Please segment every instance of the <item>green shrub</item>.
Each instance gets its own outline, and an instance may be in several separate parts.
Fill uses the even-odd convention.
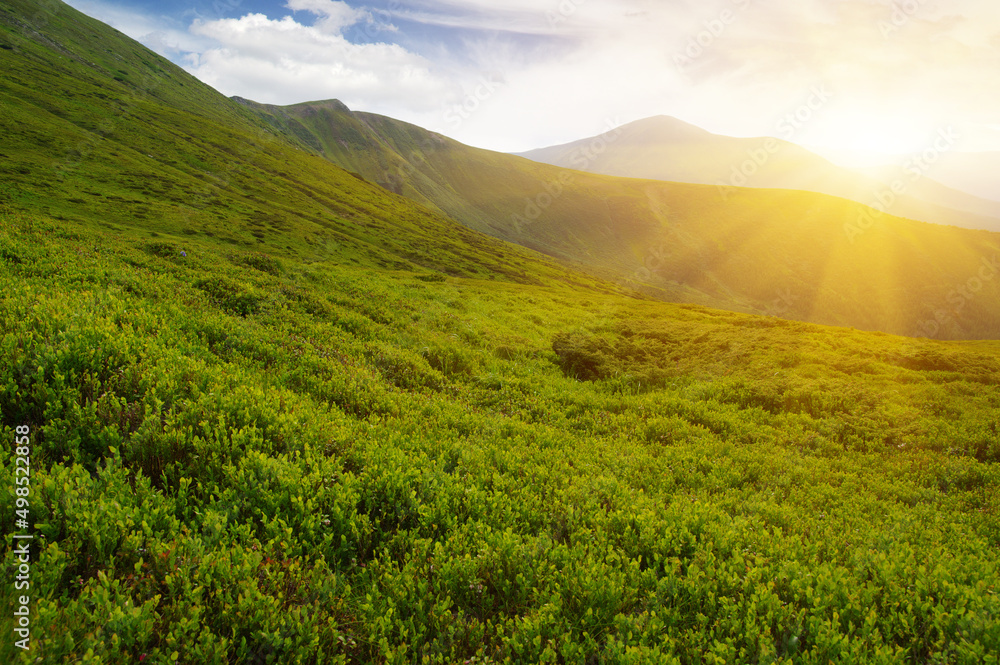
[[[403,389],[411,390],[423,388],[440,389],[442,385],[444,370],[430,366],[430,356],[423,356],[408,350],[404,350],[384,345],[371,352],[372,361],[383,377],[391,383]]]
[[[258,253],[249,255],[243,258],[241,262],[245,265],[259,271],[272,275],[277,276],[282,273],[282,265],[280,261],[268,255]]]
[[[552,349],[558,359],[558,365],[566,376],[586,381],[594,381],[606,377],[611,373],[614,362],[612,358],[613,351],[606,341],[592,335],[573,333],[559,333],[553,338]]]
[[[213,277],[215,278],[201,279],[196,281],[193,286],[208,294],[214,303],[225,311],[245,317],[256,313],[264,303],[264,297],[254,291],[223,277]]]
[[[475,373],[477,364],[472,354],[456,345],[435,345],[424,347],[421,351],[421,355],[430,367],[446,376],[453,377],[472,377]]]
[[[180,256],[181,250],[175,245],[168,242],[159,241],[147,243],[144,247],[145,251],[152,255],[164,258],[172,258]]]

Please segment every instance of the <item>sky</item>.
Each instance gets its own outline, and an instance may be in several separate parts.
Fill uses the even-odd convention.
[[[477,147],[513,152],[578,140],[651,115],[670,115],[720,134],[745,137],[778,136],[832,155],[859,152],[901,155],[932,149],[943,130],[959,137],[955,151],[1000,151],[1000,4],[993,0],[217,0],[69,0],[70,5],[116,28],[163,55],[224,94],[278,105],[337,98],[354,110],[379,113],[413,123]]]

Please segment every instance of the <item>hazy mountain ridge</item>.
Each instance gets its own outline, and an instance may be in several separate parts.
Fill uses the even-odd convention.
[[[603,138],[599,136],[517,154],[522,157],[557,166],[616,176],[720,186],[720,197],[732,187],[795,189],[845,198],[870,207],[889,201],[888,211],[896,216],[937,224],[948,224],[965,228],[1000,231],[1000,204],[949,188],[926,177],[930,165],[922,163],[919,157],[901,161],[898,168],[882,171],[884,178],[872,178],[853,170],[837,166],[828,160],[793,143],[772,137],[740,139],[714,134],[669,116],[659,116],[627,124],[615,130],[614,137],[596,151],[590,147]]]
[[[1000,326],[1000,290],[992,279],[981,296],[967,303],[966,319],[942,314],[953,288],[969,279],[968,266],[1000,251],[1000,236],[885,217],[877,221],[870,209],[844,199],[801,191],[721,187],[608,176],[539,163],[516,156],[473,148],[407,123],[368,113],[351,112],[338,102],[319,102],[280,108],[256,105],[267,123],[320,149],[326,158],[392,190],[431,205],[471,228],[535,249],[619,282],[639,287],[662,299],[912,335],[927,334],[935,325],[934,335],[992,337]],[[598,161],[631,141],[640,150],[646,145],[642,132],[623,130],[568,149],[568,163]],[[738,155],[753,139],[733,147],[730,140],[675,121],[665,124],[654,119],[653,128],[672,137],[679,132],[690,139],[690,154],[705,161],[704,141],[719,143]],[[896,278],[885,271],[883,253],[898,257],[903,274]],[[788,143],[787,150],[808,155],[803,149]],[[773,160],[773,170],[790,163]]]
[[[947,187],[926,176],[932,164],[924,164],[919,155],[900,161],[899,167],[883,171],[885,178],[872,178],[856,171],[837,166],[828,160],[793,143],[774,137],[736,138],[713,134],[672,117],[659,116],[630,123],[616,129],[610,141],[597,136],[561,145],[524,152],[518,155],[543,163],[608,175],[690,183],[719,185],[722,197],[732,187],[795,189],[832,195],[872,206],[889,200],[888,212],[896,216],[932,223],[953,225],[967,228],[1000,231],[1000,204]],[[950,144],[944,143],[938,154],[944,154]],[[590,149],[597,142],[600,150]]]
[[[297,134],[211,90],[139,45],[61,3],[9,0],[0,6],[0,357],[0,487],[4,562],[20,578],[0,590],[17,623],[0,646],[2,663],[336,663],[700,663],[988,663],[997,651],[1000,566],[1000,343],[926,341],[646,299],[484,234],[355,176],[311,152],[322,141],[303,125]],[[798,192],[737,191],[730,208],[714,202],[712,188],[597,177],[450,147],[412,157],[405,146],[438,139],[375,117],[329,138],[343,149],[377,139],[406,155],[402,183],[420,166],[477,196],[483,211],[507,189],[522,208],[513,233],[606,260],[622,253],[649,278],[662,272],[720,290],[784,283],[773,307],[806,311],[798,280],[862,308],[882,305],[879,287],[903,294],[930,285],[914,264],[946,283],[989,267],[970,259],[994,237],[883,218],[849,243],[840,222],[864,212],[844,200]],[[966,281],[965,317],[991,297]],[[540,191],[526,209],[524,187],[533,179]],[[786,271],[765,280],[764,266]]]
[[[939,159],[928,172],[932,179],[952,189],[978,197],[991,203],[1000,202],[1000,191],[995,174],[1000,172],[1000,152],[992,151],[960,151],[950,151]],[[870,155],[862,154],[852,151],[827,149],[814,149],[834,161],[863,173],[876,174],[886,170],[893,171],[901,164],[912,157],[908,155],[893,155],[876,159]]]

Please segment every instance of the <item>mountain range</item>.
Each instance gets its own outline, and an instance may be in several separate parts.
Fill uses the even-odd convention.
[[[307,248],[319,258],[352,249],[351,260],[424,267],[455,275],[483,271],[482,264],[454,246],[454,239],[481,237],[474,243],[485,248],[498,239],[524,260],[547,262],[566,279],[582,270],[611,289],[638,291],[658,299],[892,333],[957,338],[992,338],[1000,328],[1000,280],[980,278],[980,268],[1000,252],[1000,236],[985,231],[917,221],[880,213],[878,200],[866,207],[861,191],[897,199],[889,209],[920,208],[926,220],[992,227],[991,219],[939,207],[947,201],[989,213],[991,204],[939,187],[927,187],[922,195],[937,205],[894,193],[779,139],[728,139],[667,118],[655,118],[619,128],[598,142],[599,148],[573,156],[595,140],[561,148],[560,166],[475,148],[402,121],[352,110],[334,100],[275,107],[240,99],[226,99],[177,68],[153,58],[122,35],[106,46],[71,22],[64,27],[80,44],[55,61],[35,43],[9,39],[2,52],[17,57],[3,79],[8,121],[0,200],[72,219],[92,215],[111,223],[225,238],[230,242],[290,251]],[[781,185],[782,189],[716,184],[715,180],[756,154],[763,165],[741,185]],[[639,178],[613,176],[581,170],[621,170],[627,162]],[[402,242],[394,226],[407,223],[422,240]],[[509,274],[531,273],[501,261],[492,266]],[[706,184],[665,181],[665,177],[702,179]]]
[[[1000,170],[1000,152],[992,151],[967,152],[963,151],[949,151],[934,163],[927,174],[934,180],[951,188],[959,190],[987,200],[1000,201],[1000,190],[993,175]],[[884,178],[886,173],[898,170],[898,166],[913,156],[901,154],[876,157],[870,154],[864,154],[852,151],[823,148],[813,150],[840,164],[850,166],[856,170],[876,178]]]
[[[0,406],[0,529],[10,576],[0,595],[13,621],[0,645],[0,663],[35,663],[429,663],[990,663],[1000,647],[1000,342],[981,339],[997,331],[998,234],[895,218],[842,198],[798,190],[737,188],[721,197],[716,186],[592,174],[476,149],[394,119],[351,111],[335,100],[276,108],[227,98],[115,30],[56,0],[5,0],[0,6]],[[813,320],[967,340],[915,338],[790,320]]]
[[[927,175],[958,139],[944,132],[935,137],[939,148],[934,150],[933,164],[919,155],[900,158],[898,167],[870,170],[867,175],[841,167],[793,143],[773,137],[740,139],[714,134],[674,118],[660,116],[630,123],[616,129],[612,136],[596,136],[567,144],[520,153],[524,157],[553,165],[616,176],[718,185],[722,196],[735,187],[794,189],[831,195],[871,206],[888,204],[886,210],[896,216],[933,223],[996,231],[1000,230],[1000,202],[981,198],[940,184]],[[892,183],[903,183],[893,191]]]
[[[979,264],[1000,252],[1000,236],[983,231],[902,219],[844,197],[793,189],[770,189],[667,182],[666,175],[707,173],[733,162],[758,142],[717,137],[695,127],[662,118],[636,123],[565,148],[560,166],[475,148],[399,120],[351,110],[336,100],[275,107],[238,99],[277,132],[346,169],[431,208],[475,230],[542,252],[570,265],[661,299],[903,334],[954,337],[994,337],[1000,325],[998,281],[988,280],[974,298],[956,300],[956,289],[977,275]],[[896,196],[875,181],[837,167],[796,146],[773,140],[779,147],[765,174],[805,172],[804,164],[816,165],[810,182]],[[991,228],[996,221],[899,196],[897,205],[921,209],[929,218]],[[647,179],[586,172],[613,161],[631,154]],[[925,191],[987,212],[993,204],[930,184]]]

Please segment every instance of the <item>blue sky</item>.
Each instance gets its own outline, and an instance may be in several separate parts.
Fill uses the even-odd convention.
[[[912,153],[931,145],[942,127],[952,127],[961,135],[960,150],[1000,150],[1000,10],[993,0],[350,0],[69,0],[70,5],[113,26],[169,58],[221,92],[279,105],[337,97],[353,109],[394,116],[480,147],[514,152],[578,139],[623,123],[654,115],[672,115],[715,132],[737,136],[778,136],[817,148]]]

